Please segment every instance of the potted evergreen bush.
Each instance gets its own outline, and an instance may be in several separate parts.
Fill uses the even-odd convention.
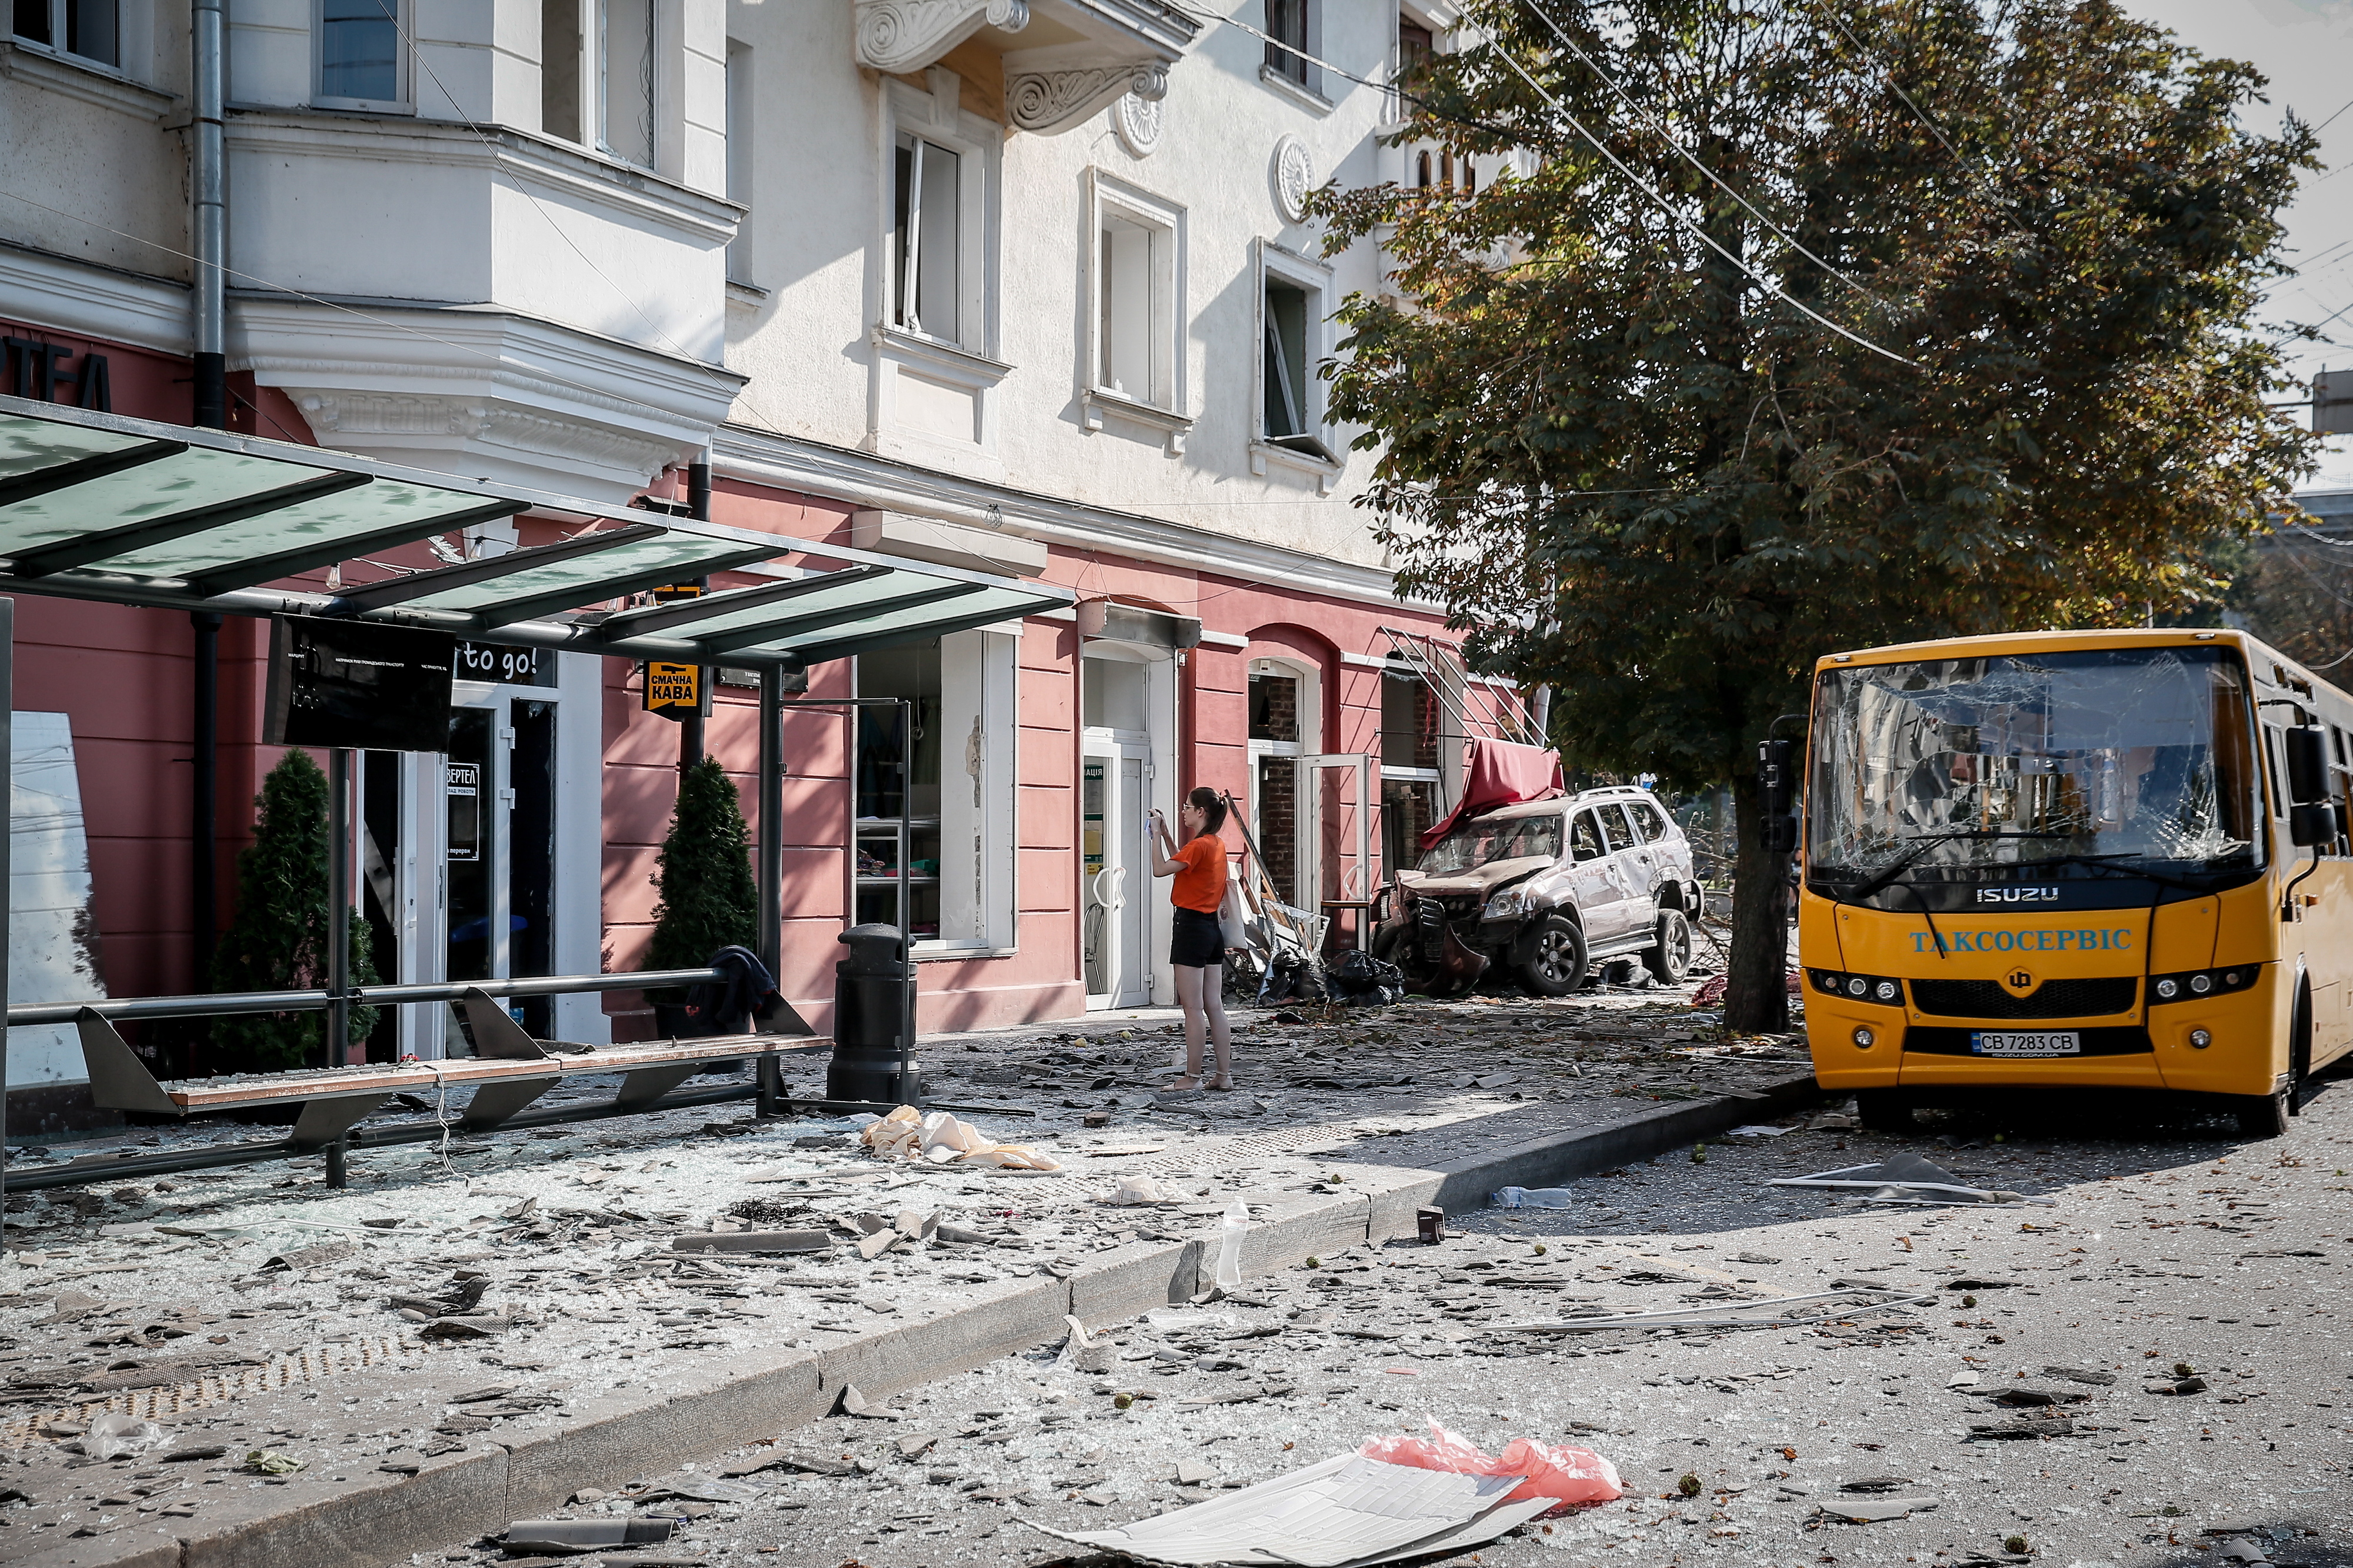
[[[267,776],[256,804],[259,814],[254,841],[237,857],[237,912],[216,943],[211,977],[216,993],[323,988],[327,981],[329,781],[307,752],[292,749]],[[331,1064],[324,1041],[327,1015],[322,1011],[227,1015],[211,1020],[211,1034],[218,1067],[229,1071],[263,1072]],[[375,984],[369,929],[353,910],[350,919],[349,971],[353,984]],[[356,1007],[351,1009],[347,1044],[364,1043],[376,1026],[378,1009]]]
[[[659,891],[648,963],[655,970],[702,968],[722,947],[755,945],[757,925],[757,895],[749,860],[749,837],[735,786],[718,762],[707,756],[683,771],[671,825],[658,853],[658,869],[653,879]],[[662,987],[647,993],[655,1008],[658,1035],[676,1038],[683,1020],[684,991]]]

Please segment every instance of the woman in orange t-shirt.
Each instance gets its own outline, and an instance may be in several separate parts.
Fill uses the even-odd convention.
[[[1217,1073],[1207,1087],[1222,1092],[1233,1089],[1230,1028],[1220,1000],[1223,943],[1219,915],[1227,883],[1226,850],[1219,835],[1228,808],[1213,789],[1204,785],[1190,790],[1180,808],[1181,847],[1156,808],[1150,816],[1155,839],[1153,868],[1155,877],[1174,877],[1171,900],[1175,907],[1170,955],[1178,1001],[1183,1011],[1187,1055],[1187,1076],[1169,1086],[1176,1091],[1190,1091],[1202,1088],[1204,1029],[1214,1043]]]

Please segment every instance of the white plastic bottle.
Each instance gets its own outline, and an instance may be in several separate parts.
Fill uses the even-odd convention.
[[[1214,1283],[1220,1289],[1232,1290],[1240,1288],[1241,1281],[1240,1266],[1243,1236],[1250,1225],[1247,1205],[1239,1194],[1232,1201],[1223,1217],[1221,1242],[1214,1276]]]

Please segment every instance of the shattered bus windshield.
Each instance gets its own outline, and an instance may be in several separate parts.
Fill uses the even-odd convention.
[[[1538,816],[1502,819],[1475,820],[1458,826],[1423,854],[1417,868],[1423,873],[1441,876],[1456,874],[1500,860],[1525,857],[1559,858],[1561,818],[1557,811]]]
[[[2237,659],[2219,647],[2115,649],[1862,666],[1824,674],[1818,688],[1809,806],[1809,876],[1831,882],[2052,861],[2077,875],[2098,875],[2085,861],[2193,871],[2253,870],[2261,861],[2261,795],[2246,678]]]

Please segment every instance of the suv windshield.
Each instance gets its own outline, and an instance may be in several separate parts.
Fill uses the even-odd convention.
[[[1459,826],[1423,854],[1417,868],[1422,872],[1440,876],[1460,873],[1499,860],[1525,857],[1559,858],[1562,817],[1556,812],[1535,816],[1477,820]]]
[[[1818,686],[1809,806],[1809,877],[1834,882],[2055,860],[2094,876],[2085,859],[2211,872],[2259,865],[2262,800],[2246,679],[2236,656],[2218,647],[2095,650],[1861,667],[1825,673]]]

